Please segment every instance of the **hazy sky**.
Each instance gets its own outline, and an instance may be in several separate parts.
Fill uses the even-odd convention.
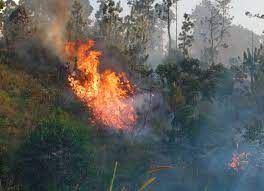
[[[256,33],[261,34],[264,29],[264,20],[262,20],[251,18],[251,19],[245,16],[245,12],[248,11],[255,13],[263,13],[264,15],[264,0],[232,0],[233,8],[231,13],[234,17],[234,19],[233,23],[242,25],[247,28],[251,30],[254,30]],[[201,0],[180,0],[179,5],[179,17],[182,18],[182,17],[185,12],[190,13],[191,13],[192,9],[194,9],[197,4],[201,2]],[[96,2],[98,0],[90,0],[91,3],[96,10],[98,6]],[[125,6],[127,0],[121,0],[124,6]],[[124,9],[125,12],[128,9]]]

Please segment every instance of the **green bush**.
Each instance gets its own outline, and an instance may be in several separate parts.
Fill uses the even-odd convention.
[[[31,191],[53,191],[82,190],[85,186],[85,190],[91,185],[92,177],[94,177],[94,154],[89,143],[89,134],[86,129],[74,127],[74,125],[61,113],[52,116],[50,119],[45,121],[31,133],[24,143],[21,145],[16,154],[14,164],[14,174],[16,174],[16,183],[22,186],[22,190]]]

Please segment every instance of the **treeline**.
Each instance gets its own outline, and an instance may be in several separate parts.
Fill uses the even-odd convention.
[[[142,1],[132,0],[127,1],[128,13],[124,13],[121,3],[113,0],[106,0],[98,1],[99,9],[95,11],[95,18],[92,18],[93,8],[88,1],[73,1],[69,0],[63,5],[55,1],[51,2],[21,0],[18,5],[13,1],[2,1],[1,6],[2,11],[1,15],[2,31],[5,44],[8,48],[15,48],[19,41],[26,40],[34,40],[47,41],[49,44],[49,36],[54,43],[60,43],[53,41],[68,40],[84,40],[88,38],[92,38],[101,39],[110,46],[116,47],[133,61],[133,65],[140,67],[146,63],[149,56],[152,52],[165,54],[170,52],[177,47],[183,55],[189,55],[191,46],[194,39],[193,35],[199,34],[204,42],[204,47],[200,57],[209,59],[202,60],[211,64],[216,64],[218,53],[224,47],[228,46],[224,40],[232,21],[230,14],[230,1],[222,0],[211,3],[211,1],[205,0],[198,6],[192,14],[184,14],[181,32],[173,38],[171,32],[174,27],[174,21],[178,26],[178,15],[175,13],[174,8],[178,9],[178,1],[165,0],[160,3],[153,0]],[[203,12],[204,11],[209,14],[198,18],[198,12]],[[176,45],[172,40],[176,38]]]

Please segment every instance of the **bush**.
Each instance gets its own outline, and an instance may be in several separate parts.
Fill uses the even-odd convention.
[[[70,121],[66,120],[64,116],[60,114],[56,114],[48,120],[43,122],[40,126],[35,129],[20,147],[16,154],[14,164],[15,168],[13,173],[16,174],[16,182],[21,185],[22,190],[31,191],[53,191],[82,190],[83,186],[87,191],[87,185],[90,185],[91,177],[94,177],[94,171],[93,167],[94,158],[94,154],[88,142],[89,139],[88,134],[84,128],[73,128]]]

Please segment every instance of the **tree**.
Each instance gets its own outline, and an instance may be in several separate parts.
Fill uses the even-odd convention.
[[[101,4],[99,6],[99,10],[97,11],[95,16],[97,20],[97,24],[99,27],[99,32],[102,36],[109,44],[116,43],[122,24],[122,19],[120,16],[120,14],[123,10],[121,6],[121,2],[120,1],[116,3],[114,0],[99,0],[97,1]]]
[[[12,38],[12,34],[17,32],[13,32],[17,30],[16,24],[11,21],[10,18],[11,14],[16,10],[17,6],[16,2],[12,0],[7,0],[9,1],[4,2],[4,4],[1,3],[2,8],[4,8],[2,14],[1,12],[2,22],[2,33],[3,33],[6,45],[8,48],[9,49],[11,45],[11,41],[10,38]]]
[[[254,85],[256,70],[256,64],[255,60],[256,56],[256,50],[252,50],[255,52],[254,53],[250,51],[249,47],[245,52],[244,50],[243,57],[243,63],[242,61],[244,71],[246,75],[248,75],[250,78],[250,82],[251,92],[254,92]]]
[[[230,4],[231,0],[220,0],[213,3],[209,0],[203,0],[200,5],[198,5],[192,14],[192,17],[196,19],[195,23],[195,33],[200,36],[203,40],[205,45],[206,45],[202,54],[203,57],[207,59],[203,60],[210,63],[208,64],[214,65],[218,57],[218,53],[220,48],[228,48],[228,43],[224,42],[224,38],[228,33],[233,18],[229,14],[230,8],[231,10]]]
[[[0,11],[1,9],[0,18],[0,25],[2,30],[3,25],[3,21],[4,17],[3,19],[3,13],[2,12],[5,7],[5,2],[2,0],[0,0]]]
[[[138,73],[145,73],[147,69],[145,64],[147,60],[149,55],[147,50],[152,44],[152,40],[151,38],[155,29],[156,20],[154,7],[153,6],[154,0],[148,0],[144,1],[138,0],[129,0],[128,3],[131,9],[130,14],[125,17],[124,22],[124,30],[125,28],[124,35],[124,48],[126,55],[128,55],[131,61],[130,65],[132,70],[136,71]]]
[[[251,50],[248,48],[243,54],[243,60],[242,65],[244,74],[249,77],[250,81],[250,85],[251,93],[254,99],[256,99],[256,103],[260,106],[261,106],[261,100],[263,99],[263,95],[264,95],[263,89],[264,71],[264,50],[263,45],[259,45],[261,46],[258,48],[254,48]],[[259,101],[258,98],[260,99]]]
[[[171,29],[171,22],[174,16],[173,17],[173,13],[171,9],[172,5],[178,1],[179,0],[163,0],[163,3],[161,4],[158,3],[155,5],[156,11],[160,19],[165,20],[166,20],[167,24],[167,28],[169,43],[169,53],[171,50],[172,46]]]
[[[260,19],[264,19],[264,14],[258,14],[260,13],[254,14],[248,11],[244,14],[247,16],[252,18],[252,17]],[[264,32],[264,31],[262,32],[263,34]]]
[[[181,61],[177,63],[176,63],[175,59],[173,60],[167,60],[165,64],[162,64],[158,66],[156,71],[158,74],[162,79],[166,79],[165,81],[167,86],[180,88],[184,97],[186,103],[188,104],[195,103],[197,97],[196,97],[199,93],[201,85],[200,86],[202,75],[202,71],[200,67],[200,63],[199,60],[188,58],[186,58]]]
[[[168,112],[172,115],[171,122],[172,130],[169,130],[173,140],[176,136],[183,135],[191,135],[190,133],[204,122],[204,112],[200,107],[205,101],[209,104],[213,104],[214,100],[225,101],[233,92],[233,74],[226,68],[222,65],[217,65],[211,66],[206,70],[202,70],[200,61],[192,58],[186,58],[181,61],[171,60],[166,60],[165,63],[158,66],[156,72],[159,76],[161,81],[163,82],[160,89],[163,93],[165,102],[168,104]]]
[[[130,22],[133,25],[139,25],[141,29],[142,32],[141,37],[145,38],[147,42],[150,42],[151,44],[152,39],[152,35],[155,30],[157,18],[156,19],[155,11],[153,6],[154,0],[147,0],[143,1],[137,0],[128,0],[128,4],[131,8],[131,11],[129,17],[130,18],[126,17]]]
[[[82,39],[85,37],[85,33],[87,29],[87,25],[91,23],[91,20],[84,20],[83,13],[83,8],[81,3],[77,0],[75,0],[73,3],[72,7],[71,14],[70,18],[67,24],[68,38],[68,40],[73,41],[81,40]]]
[[[67,28],[67,24],[74,24],[73,30],[81,31],[80,27],[84,32],[84,27],[79,25],[86,23],[89,24],[89,20],[85,20],[88,19],[92,11],[92,7],[90,5],[89,0],[76,0],[74,3],[74,0],[67,0],[63,1],[55,0],[44,0],[46,1],[38,0],[20,0],[19,4],[24,6],[27,11],[31,21],[31,25],[34,26],[34,39],[37,39],[42,42],[42,44],[38,43],[38,45],[42,45],[43,49],[52,50],[57,56],[62,57],[64,54],[64,44],[68,36],[69,28]],[[70,18],[70,23],[67,22]],[[73,39],[78,37],[73,36]],[[84,17],[80,20],[81,16]],[[74,7],[71,6],[74,4]]]
[[[169,141],[173,141],[177,137],[184,137],[188,136],[191,131],[199,122],[199,114],[195,110],[197,104],[202,94],[202,81],[203,71],[201,70],[199,60],[188,58],[186,58],[181,61],[176,63],[175,59],[172,60],[168,59],[165,63],[158,66],[156,72],[159,76],[163,83],[161,89],[164,95],[166,101],[168,105],[168,111],[172,117],[171,123],[172,129],[168,130]]]
[[[218,10],[222,17],[222,22],[218,23],[222,25],[222,28],[220,32],[221,33],[220,40],[223,41],[224,37],[228,32],[229,27],[230,28],[233,18],[230,14],[230,10],[232,9],[232,6],[230,5],[232,0],[216,0],[216,6]],[[222,43],[221,41],[220,43]]]
[[[189,49],[192,45],[192,43],[194,40],[193,34],[193,30],[194,24],[189,15],[185,13],[184,15],[184,19],[182,27],[182,31],[179,35],[179,42],[180,40],[179,49],[181,50],[185,57],[189,56]]]
[[[8,44],[14,42],[15,42],[21,39],[25,39],[30,33],[31,32],[30,23],[30,18],[24,6],[20,5],[13,11],[5,22],[4,27],[4,32],[3,30],[4,35],[8,42]]]
[[[179,0],[176,0],[175,5],[175,19],[176,25],[175,23],[176,27],[176,34],[175,32],[176,36],[176,50],[178,47],[178,4]]]

